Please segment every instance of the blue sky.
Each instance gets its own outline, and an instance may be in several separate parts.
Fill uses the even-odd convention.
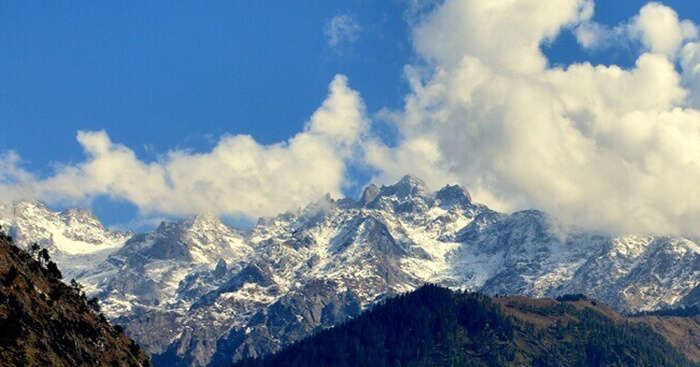
[[[328,82],[339,72],[347,74],[353,86],[362,92],[370,112],[385,106],[399,106],[406,91],[401,69],[412,57],[402,3],[369,1],[340,2],[318,1],[298,2],[218,1],[199,3],[155,1],[124,4],[108,2],[3,2],[0,6],[0,123],[0,146],[18,151],[31,171],[49,174],[53,164],[83,160],[83,150],[75,141],[76,131],[82,129],[105,129],[114,140],[133,148],[142,159],[153,159],[160,153],[176,147],[199,151],[209,149],[221,134],[251,134],[262,143],[273,143],[287,138],[299,130],[326,95]],[[364,25],[356,42],[333,49],[327,43],[323,28],[332,17],[348,13]],[[130,204],[101,201],[92,209],[109,224],[134,214]]]
[[[301,2],[214,1],[203,4],[154,1],[115,5],[111,2],[21,2],[3,3],[0,69],[2,73],[2,123],[5,128],[0,143],[19,151],[33,170],[47,169],[47,162],[82,159],[82,150],[74,143],[77,129],[106,129],[115,141],[123,142],[145,156],[177,146],[198,150],[210,145],[210,139],[225,133],[253,134],[261,143],[272,143],[286,138],[298,131],[325,96],[328,83],[338,71],[347,74],[356,89],[361,90],[370,110],[400,104],[405,91],[401,76],[403,65],[410,61],[411,51],[401,3],[366,1],[339,3],[320,1]],[[351,14],[365,25],[356,43],[341,46],[338,52],[328,47],[323,27],[332,17],[340,14]]]
[[[57,165],[69,165],[85,160],[83,149],[76,141],[77,130],[106,130],[112,141],[128,147],[146,163],[173,149],[208,152],[223,135],[251,134],[259,144],[272,144],[296,135],[327,96],[329,83],[338,73],[347,75],[349,86],[360,94],[370,118],[383,108],[400,109],[410,89],[404,74],[404,66],[423,62],[415,53],[411,36],[412,22],[420,17],[410,13],[408,0],[359,1],[211,1],[198,3],[163,1],[135,2],[83,2],[13,1],[0,4],[0,151],[14,150],[22,159],[22,167],[40,177],[51,175]],[[566,30],[552,43],[541,46],[551,65],[565,65],[582,61],[631,67],[639,55],[639,48],[614,47],[591,51],[582,50],[571,31]],[[593,21],[612,27],[636,14],[647,1],[598,1]],[[107,224],[125,223],[138,216],[137,207],[125,200],[99,197],[92,202],[92,210]],[[327,31],[330,20],[337,16],[348,16],[358,28],[354,36],[331,47]],[[664,1],[682,17],[700,24],[700,5],[694,1]],[[376,122],[371,129],[388,144],[392,145],[392,127]],[[368,172],[358,171],[355,185],[342,188],[345,193],[355,195],[368,178]]]

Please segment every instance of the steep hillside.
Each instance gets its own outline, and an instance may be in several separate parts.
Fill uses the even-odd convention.
[[[696,305],[695,306],[649,312],[645,312],[631,316],[629,321],[645,323],[658,333],[663,335],[675,348],[685,354],[693,361],[700,363],[700,331],[700,307]]]
[[[630,322],[606,306],[583,298],[574,297],[557,300],[516,297],[490,298],[481,294],[455,292],[428,284],[411,293],[388,300],[352,320],[294,344],[273,355],[258,360],[248,359],[235,363],[235,367],[292,366],[547,366],[690,366],[694,364],[671,346],[666,339],[642,322]],[[230,361],[219,359],[216,354],[213,365],[230,365]]]
[[[120,328],[112,327],[99,312],[99,305],[93,300],[87,300],[77,284],[69,286],[61,282],[61,273],[44,251],[35,256],[13,245],[10,237],[0,232],[0,365],[9,366],[150,366],[149,358],[134,341],[126,337]]]

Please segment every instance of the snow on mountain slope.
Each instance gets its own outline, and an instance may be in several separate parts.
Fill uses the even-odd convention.
[[[112,318],[120,317],[131,311],[134,306],[164,308],[181,311],[188,308],[193,298],[192,294],[184,294],[180,296],[179,290],[183,282],[193,282],[197,274],[213,271],[217,266],[226,268],[226,263],[235,264],[253,252],[238,232],[223,224],[217,217],[200,215],[173,223],[162,223],[154,232],[137,234],[128,240],[119,250],[112,254],[101,264],[95,268],[80,275],[79,280],[85,284],[89,293],[98,295],[103,301],[106,314]],[[216,286],[216,279],[208,282],[199,282],[195,288],[204,288],[198,291],[190,284],[189,292],[199,296]]]
[[[312,333],[347,319],[386,297],[413,289],[426,282],[495,294],[520,294],[539,297],[581,292],[612,305],[620,311],[629,312],[696,303],[700,281],[700,247],[690,239],[653,236],[613,237],[579,228],[565,228],[546,214],[532,209],[504,215],[472,201],[467,191],[455,184],[431,193],[421,180],[408,175],[392,186],[367,186],[359,201],[326,197],[299,210],[261,219],[244,235],[211,216],[198,216],[173,223],[163,223],[153,232],[136,234],[78,275],[89,294],[99,296],[108,317],[120,324],[163,365],[205,365],[211,361],[224,364],[239,358],[270,352]],[[102,226],[88,216],[60,214],[33,208],[18,227],[18,234],[31,233],[36,237],[61,239],[55,250],[71,248],[71,243],[55,234],[57,223],[72,223],[59,233],[84,246],[109,246],[108,235],[94,229]]]
[[[700,247],[695,243],[687,239],[679,238],[630,236],[623,238],[616,238],[606,243],[578,269],[573,278],[557,292],[592,294],[620,310],[631,312],[652,310],[682,305],[682,299],[700,284]]]
[[[0,204],[0,226],[9,232],[19,246],[27,247],[33,243],[37,243],[48,250],[63,272],[65,277],[69,279],[81,272],[102,261],[110,254],[118,250],[132,234],[115,231],[104,228],[97,218],[88,211],[79,209],[72,209],[61,212],[53,212],[39,202],[20,201],[6,204]]]

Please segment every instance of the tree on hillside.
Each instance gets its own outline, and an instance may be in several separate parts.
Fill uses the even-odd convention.
[[[92,298],[90,298],[87,302],[87,304],[94,312],[99,313],[100,313],[101,309],[98,298],[94,297]]]
[[[62,279],[62,274],[58,268],[58,267],[55,262],[51,261],[48,261],[47,268],[49,275],[50,276],[56,279]]]
[[[34,258],[39,250],[40,250],[40,246],[35,242],[34,243],[33,242],[29,248],[29,251],[30,255]]]
[[[50,256],[47,249],[45,247],[38,252],[38,261],[44,265],[48,265],[48,264],[50,261]]]

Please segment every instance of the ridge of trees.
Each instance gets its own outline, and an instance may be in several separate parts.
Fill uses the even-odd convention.
[[[304,339],[273,354],[257,359],[246,359],[233,364],[237,367],[366,366],[373,367],[490,366],[518,366],[525,365],[543,367],[570,366],[693,366],[691,362],[678,352],[660,335],[644,324],[613,320],[593,307],[579,307],[566,303],[512,302],[518,311],[549,320],[545,325],[536,325],[511,313],[505,313],[503,307],[496,300],[482,294],[453,291],[433,285],[426,285],[413,292],[389,299],[345,323]],[[582,298],[575,296],[562,298],[575,301]]]

